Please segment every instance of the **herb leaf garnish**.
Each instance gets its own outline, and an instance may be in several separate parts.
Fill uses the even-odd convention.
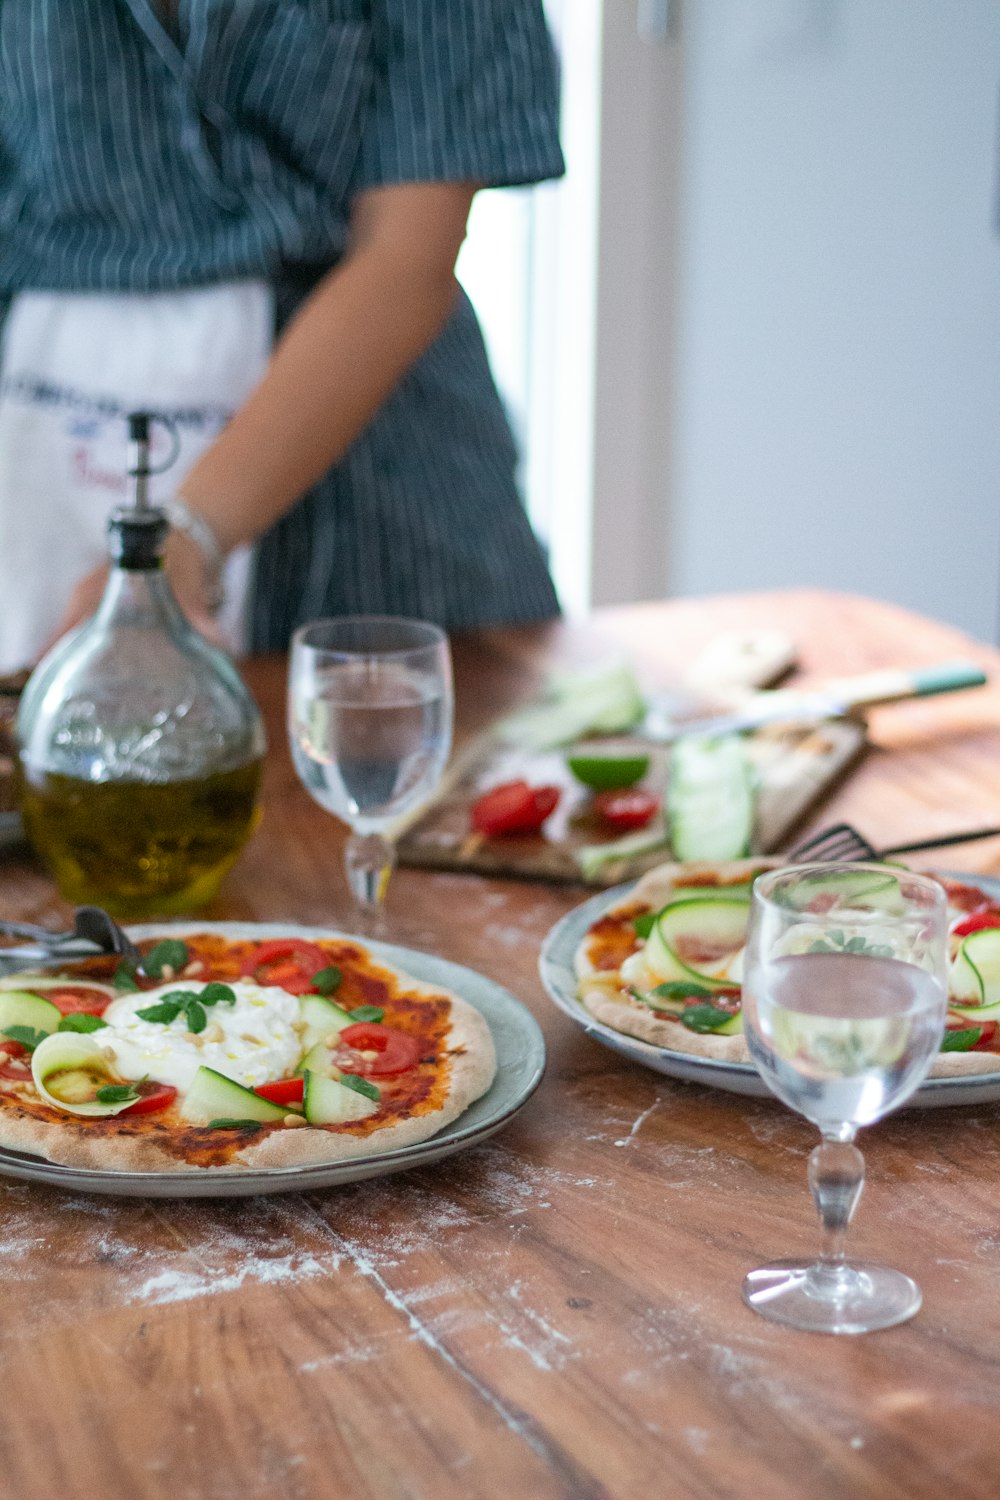
[[[249,1119],[231,1118],[218,1118],[210,1121],[207,1128],[214,1129],[223,1129],[234,1128],[258,1132],[262,1127],[261,1122]]]
[[[188,963],[189,951],[187,945],[179,939],[164,939],[156,944],[144,958],[142,964],[144,972],[151,978],[162,978],[164,967],[169,967],[175,975]]]
[[[134,1084],[125,1084],[123,1085],[107,1085],[97,1088],[96,1101],[105,1104],[131,1103],[140,1097],[139,1089]]]
[[[967,1051],[972,1049],[979,1040],[983,1033],[983,1029],[979,1027],[946,1031],[939,1048],[940,1052],[959,1051]]]
[[[107,1026],[106,1022],[99,1016],[88,1013],[72,1013],[62,1017],[57,1028],[59,1032],[66,1032],[84,1034],[92,1033]]]
[[[341,971],[335,964],[314,972],[311,981],[314,989],[324,996],[328,996],[334,993],[339,987],[342,977]]]
[[[894,951],[891,946],[885,944],[869,943],[862,935],[848,938],[843,931],[835,930],[828,933],[825,938],[813,942],[807,951],[812,952],[840,952],[877,957],[894,957]]]
[[[4,1030],[2,1034],[25,1047],[28,1051],[33,1052],[40,1043],[45,1040],[48,1033],[31,1027],[20,1025],[13,1025]]]
[[[372,1100],[379,1102],[381,1098],[380,1090],[368,1080],[358,1075],[343,1072],[340,1077],[340,1082],[354,1091]]]
[[[209,1006],[219,1003],[224,1003],[235,1006],[236,998],[235,992],[229,985],[219,982],[211,982],[205,986],[198,997],[201,1004]]]
[[[140,987],[136,977],[135,966],[123,960],[118,966],[112,978],[112,984],[115,989],[122,993],[139,991]]]
[[[653,995],[664,998],[683,998],[687,997],[710,1000],[713,993],[710,989],[695,983],[684,981],[667,981],[657,986],[651,991]]]
[[[644,913],[633,920],[633,927],[636,935],[641,938],[648,938],[652,931],[659,913],[651,912],[649,913]]]
[[[183,1008],[182,1003],[169,1000],[165,1000],[153,1005],[139,1010],[135,1013],[139,1018],[153,1022],[171,1023],[180,1013]]]
[[[187,1024],[187,1030],[194,1034],[204,1031],[207,1025],[206,1007],[221,1003],[235,1005],[236,995],[230,986],[219,982],[211,982],[201,992],[181,989],[168,992],[160,1002],[136,1011],[137,1016],[147,1021],[171,1024],[183,1011]]]
[[[381,1023],[385,1013],[383,1008],[365,1005],[355,1008],[348,1013],[354,1023]]]
[[[716,1031],[722,1026],[733,1019],[732,1013],[709,1004],[699,1004],[685,1008],[680,1018],[683,1025],[694,1032],[707,1033]]]

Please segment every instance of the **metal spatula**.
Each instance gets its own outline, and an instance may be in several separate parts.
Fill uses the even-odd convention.
[[[881,859],[892,855],[945,847],[1000,835],[1000,827],[991,827],[942,835],[932,838],[876,849],[859,831],[849,824],[837,824],[799,843],[787,852],[789,859],[797,863],[826,862],[846,863]]]
[[[0,921],[0,935],[28,939],[26,943],[12,948],[0,949],[0,958],[37,961],[93,957],[102,954],[117,954],[128,961],[138,963],[140,956],[138,949],[106,911],[95,906],[85,906],[76,910],[73,929],[66,933],[54,933],[43,927],[34,924]]]

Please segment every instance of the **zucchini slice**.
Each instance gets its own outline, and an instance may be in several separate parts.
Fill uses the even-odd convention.
[[[737,982],[733,974],[733,964],[745,944],[750,906],[745,900],[710,897],[671,902],[659,914],[647,941],[644,955],[648,968],[662,980],[691,980],[708,987],[723,988]]]
[[[191,1125],[208,1125],[215,1119],[253,1120],[263,1124],[276,1123],[282,1120],[289,1110],[261,1097],[253,1091],[211,1068],[200,1066],[182,1102],[180,1113],[182,1119]]]
[[[48,989],[65,989],[69,988],[93,990],[96,995],[104,996],[110,999],[117,998],[120,993],[110,984],[66,975],[58,976],[44,976],[21,973],[0,978],[0,992],[8,990],[24,990],[32,993],[41,992]]]
[[[741,736],[732,735],[715,738],[685,737],[678,740],[671,752],[667,806],[671,843],[675,859],[682,861],[710,861],[736,859],[749,853],[754,817],[754,791],[752,771]]]
[[[380,1103],[330,1077],[308,1071],[305,1075],[304,1102],[305,1117],[310,1124],[319,1125],[338,1124],[369,1117],[378,1111]]]
[[[62,1018],[58,1006],[31,992],[8,989],[0,992],[0,1034],[5,1034],[11,1026],[23,1026],[50,1034],[56,1031]]]
[[[841,908],[849,909],[855,900],[861,900],[865,906],[889,912],[902,910],[901,893],[897,876],[893,871],[833,869],[828,872],[820,870],[810,877],[802,889],[807,890],[811,899],[809,909],[814,909],[811,903],[820,900],[824,911],[831,909],[835,912]]]
[[[985,1020],[1000,1015],[1000,928],[985,928],[967,935],[963,940],[951,967],[950,988],[952,995],[968,1003],[951,1007],[966,1015],[976,1015]]]
[[[301,997],[300,1002],[301,1016],[306,1025],[301,1037],[303,1051],[307,1052],[330,1036],[338,1033],[354,1023],[348,1012],[335,1002],[318,995],[308,994]]]
[[[129,1107],[134,1097],[110,1103],[97,1099],[98,1090],[110,1086],[121,1086],[125,1083],[101,1045],[90,1034],[53,1032],[34,1049],[31,1062],[34,1084],[40,1096],[58,1109],[82,1116],[112,1116]]]

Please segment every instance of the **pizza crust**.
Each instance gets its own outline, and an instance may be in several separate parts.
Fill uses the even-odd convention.
[[[615,973],[598,969],[591,959],[588,934],[578,947],[574,962],[579,984],[578,997],[585,1010],[598,1021],[616,1031],[664,1049],[711,1060],[752,1065],[744,1036],[695,1032],[630,999],[619,987]],[[625,896],[606,910],[610,917],[640,907],[655,911],[667,904],[676,887],[706,883],[716,888],[743,883],[762,870],[781,867],[781,859],[762,857],[718,863],[665,863],[644,874]],[[1000,1054],[985,1052],[939,1052],[928,1077],[945,1078],[1000,1073]]]
[[[450,1025],[445,1047],[448,1070],[448,1090],[442,1105],[355,1135],[348,1127],[277,1127],[234,1153],[223,1166],[201,1166],[167,1149],[156,1139],[153,1117],[133,1117],[134,1133],[89,1130],[68,1116],[65,1121],[42,1118],[4,1098],[0,1106],[0,1148],[34,1154],[61,1166],[109,1172],[146,1173],[206,1173],[328,1165],[394,1152],[429,1139],[453,1121],[490,1088],[496,1073],[496,1053],[490,1028],[480,1012],[452,991],[420,982],[379,957],[378,964],[392,974],[408,996],[421,995],[440,1000],[443,995],[450,1002]]]

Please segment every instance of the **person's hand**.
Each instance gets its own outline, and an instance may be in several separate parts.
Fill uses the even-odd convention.
[[[195,628],[215,644],[222,644],[222,637],[210,607],[214,590],[207,563],[197,545],[180,531],[171,531],[167,541],[164,556],[164,564],[171,588],[182,609]],[[81,578],[73,589],[59,627],[45,646],[45,652],[63,635],[90,617],[96,610],[104,593],[110,570],[108,564],[102,564]]]

